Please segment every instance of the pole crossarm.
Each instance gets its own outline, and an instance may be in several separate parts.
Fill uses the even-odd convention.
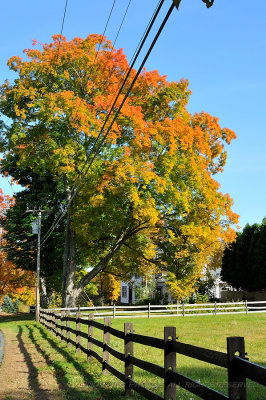
[[[206,4],[207,8],[213,7],[211,6],[214,4],[214,0],[201,0]]]
[[[213,6],[214,2],[214,0],[202,0],[203,2],[204,3],[205,3],[207,8],[209,8]],[[181,0],[173,0],[173,2],[176,8],[178,9],[181,2]]]
[[[176,8],[178,9],[181,2],[181,0],[173,0],[173,2]]]

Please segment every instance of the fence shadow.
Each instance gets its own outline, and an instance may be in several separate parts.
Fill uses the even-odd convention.
[[[20,350],[23,355],[25,363],[26,363],[28,370],[28,381],[30,389],[33,391],[34,398],[40,400],[45,400],[47,399],[47,395],[46,391],[41,388],[38,378],[39,376],[38,370],[34,364],[30,354],[27,349],[24,342],[23,335],[24,331],[22,327],[20,325],[18,328],[18,332],[17,336],[18,344]]]
[[[82,388],[74,388],[70,386],[67,376],[67,371],[55,360],[51,360],[47,353],[44,351],[43,346],[45,349],[45,342],[65,359],[69,363],[74,366],[75,369],[83,379],[87,386],[98,392],[98,396],[92,397],[96,399],[121,399],[125,397],[122,390],[112,388],[111,390],[104,387],[90,375],[83,364],[88,363],[76,359],[76,356],[72,356],[68,348],[61,347],[66,345],[59,346],[57,341],[49,336],[44,328],[36,324],[35,329],[38,330],[44,342],[42,348],[36,341],[33,329],[28,327],[30,331],[30,338],[35,345],[37,350],[42,354],[47,362],[54,367],[57,381],[61,380],[60,389],[67,392],[67,399],[87,400],[89,396],[88,390],[82,392]]]

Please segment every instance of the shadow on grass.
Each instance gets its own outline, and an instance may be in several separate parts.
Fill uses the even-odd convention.
[[[17,314],[1,315],[0,316],[0,323],[18,322],[19,321],[23,322],[24,321],[31,321],[35,319],[35,315],[34,314],[24,313],[15,313]]]
[[[28,381],[30,389],[33,391],[34,398],[42,400],[46,400],[47,396],[46,391],[42,389],[39,383],[38,376],[38,370],[34,364],[34,363],[26,347],[23,339],[22,336],[24,332],[23,327],[19,326],[17,337],[19,348],[22,354],[23,354],[24,360],[27,366],[28,372]]]
[[[63,348],[55,339],[51,338],[45,329],[38,325],[33,328],[28,326],[30,340],[33,342],[37,350],[44,358],[48,365],[54,366],[55,376],[61,390],[65,392],[66,398],[70,400],[101,399],[120,399],[124,398],[122,391],[114,388],[109,390],[105,388],[88,372],[83,364],[87,364],[87,361],[79,361],[72,355],[67,347]],[[81,388],[75,388],[70,386],[68,375],[69,375],[68,364],[71,364],[82,378],[84,382],[91,390],[90,392]],[[62,365],[62,361],[58,360],[52,360],[48,353],[49,350],[47,344],[65,359],[66,363],[66,367]],[[38,344],[36,337],[36,330],[38,330],[42,339],[43,339],[42,345]]]
[[[54,368],[56,380],[60,389],[60,390],[64,390],[68,389],[67,382],[68,384],[67,379],[64,379],[64,374],[65,372],[63,368],[59,365],[57,361],[53,360],[49,357],[48,352],[46,351],[41,347],[36,339],[36,335],[33,328],[31,326],[27,326],[28,332],[29,332],[28,336],[31,341],[34,345],[37,351],[43,358],[48,366],[52,366]]]

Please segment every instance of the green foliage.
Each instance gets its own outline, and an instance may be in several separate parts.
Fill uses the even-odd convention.
[[[12,301],[10,297],[7,294],[4,298],[2,306],[2,310],[7,313],[16,313],[20,304],[19,300]]]
[[[209,298],[207,294],[202,294],[198,292],[198,294],[197,292],[193,298],[193,302],[196,304],[201,303],[207,303],[209,302]]]
[[[29,311],[29,305],[25,304],[21,304],[23,303],[19,304],[18,308],[18,312],[21,313],[28,313]]]
[[[47,232],[53,221],[54,217],[49,211],[57,207],[63,202],[62,189],[61,185],[53,179],[52,175],[40,176],[36,174],[29,168],[20,169],[11,164],[6,172],[13,175],[20,184],[26,186],[25,190],[18,192],[14,197],[15,202],[6,212],[1,221],[1,225],[4,230],[4,238],[6,242],[6,246],[7,258],[11,261],[18,267],[24,270],[36,271],[37,241],[37,235],[32,233],[32,222],[37,216],[31,212],[27,213],[27,208],[32,209],[37,208],[46,209],[47,212],[42,213],[42,224],[41,235]],[[48,296],[54,290],[60,290],[61,284],[62,265],[64,242],[64,220],[62,220],[51,237],[42,245],[41,254],[41,277],[45,279]]]
[[[201,278],[198,282],[197,290],[196,294],[206,296],[208,299],[212,297],[213,297],[213,295],[212,290],[215,282],[215,278],[211,275],[210,271],[208,271],[204,274],[204,278]]]
[[[155,297],[156,291],[156,283],[155,279],[151,279],[146,284],[144,283],[139,286],[135,288],[135,293],[136,303],[139,304],[146,304],[150,303],[153,298]]]
[[[242,233],[238,233],[236,241],[228,248],[225,249],[224,255],[222,261],[222,269],[221,273],[222,279],[235,288],[248,291],[257,291],[266,290],[266,260],[265,256],[266,252],[266,221],[264,218],[261,224],[255,224],[251,226],[247,224]]]
[[[61,307],[62,303],[62,297],[61,293],[57,292],[54,291],[51,296],[50,299],[49,304],[49,308],[56,308]]]
[[[163,295],[156,290],[156,280],[154,279],[150,279],[147,285],[144,284],[140,286],[135,288],[135,304],[140,305],[144,305],[151,304],[155,305],[160,304],[168,304],[168,295]]]

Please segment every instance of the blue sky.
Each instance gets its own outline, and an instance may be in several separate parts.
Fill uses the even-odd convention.
[[[222,126],[232,129],[237,133],[237,139],[228,148],[228,160],[224,172],[217,178],[221,184],[221,190],[225,193],[229,193],[234,200],[234,211],[240,214],[240,224],[243,228],[246,223],[259,223],[266,214],[266,127],[265,123],[266,111],[266,0],[258,0],[254,2],[247,0],[215,0],[213,7],[209,9],[199,0],[182,0],[179,11],[174,10],[146,65],[149,70],[156,69],[171,81],[185,78],[189,80],[192,94],[189,106],[189,112],[199,112],[203,110],[219,118]],[[1,2],[0,51],[0,83],[6,78],[13,79],[14,75],[10,73],[6,65],[8,58],[14,55],[21,55],[23,49],[31,47],[32,39],[48,44],[52,35],[60,32],[65,4],[65,0],[26,1],[14,0],[7,2]],[[90,33],[102,34],[113,0],[68,0],[68,4],[63,33],[69,40],[76,36],[85,38]],[[130,59],[157,3],[157,0],[131,0],[129,10],[116,45],[123,48],[126,55]],[[113,41],[129,0],[117,0],[105,35]],[[1,178],[0,185],[6,193],[12,193],[11,186]],[[165,0],[161,18],[171,5],[171,0]]]

